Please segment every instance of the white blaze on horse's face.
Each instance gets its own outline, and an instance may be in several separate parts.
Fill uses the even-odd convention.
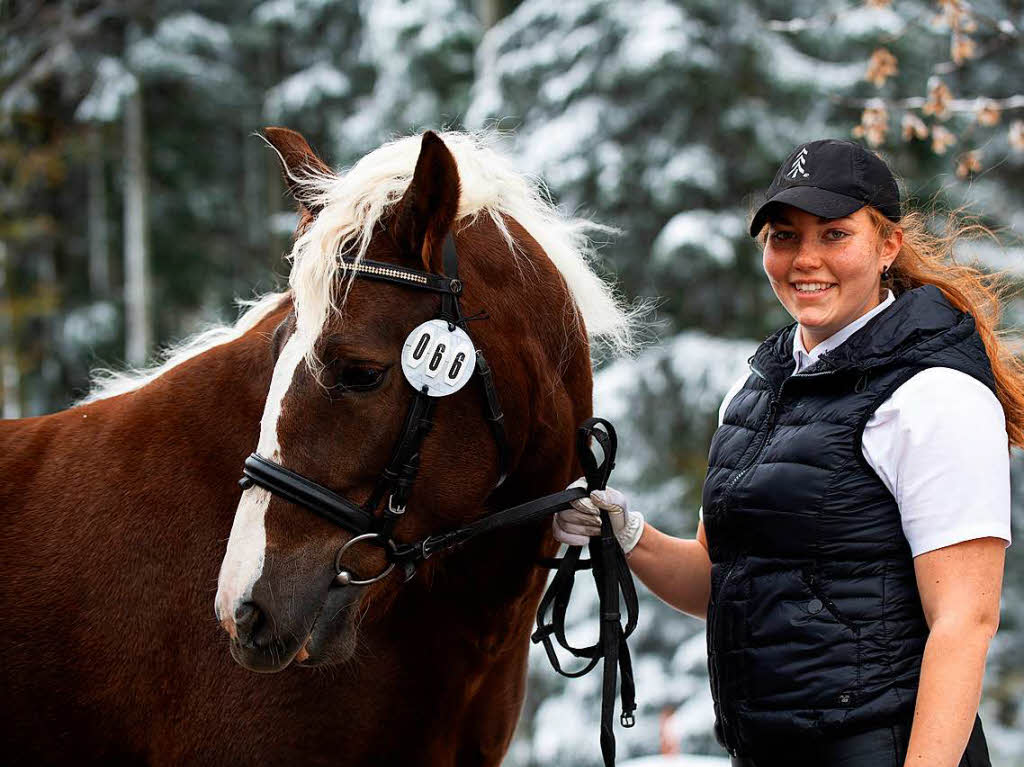
[[[261,575],[265,556],[266,538],[265,517],[271,498],[271,492],[254,484],[243,492],[237,508],[219,577],[215,608],[219,621],[233,623],[236,609],[243,603],[250,600],[253,587]],[[309,344],[303,341],[298,333],[293,333],[283,348],[275,367],[261,422],[261,427],[257,450],[260,455],[272,461],[281,462],[281,449],[278,432],[278,423],[284,401],[294,377]]]

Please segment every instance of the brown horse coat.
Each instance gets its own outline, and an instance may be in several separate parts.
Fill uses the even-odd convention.
[[[547,571],[533,566],[532,558],[557,550],[546,522],[489,536],[440,559],[366,609],[359,626],[357,653],[344,664],[256,675],[233,663],[212,608],[220,563],[240,493],[236,481],[245,456],[254,449],[273,367],[272,335],[292,307],[287,299],[247,334],[184,362],[138,390],[42,417],[0,422],[0,562],[0,687],[3,691],[4,764],[217,764],[498,765],[507,749],[523,703],[529,634]],[[481,514],[561,489],[581,471],[573,453],[574,426],[591,414],[591,369],[586,337],[574,338],[564,280],[529,235],[512,222],[536,269],[527,282],[498,257],[493,225],[483,219],[457,236],[469,310],[483,304],[491,316],[484,338],[506,415],[512,458],[512,475]],[[452,455],[432,434],[425,442],[421,477],[451,470],[474,456]],[[396,288],[376,284],[359,290],[399,318],[408,299]],[[444,401],[437,408],[438,423],[454,417]],[[470,425],[488,438],[479,418]],[[390,424],[400,413],[381,415]]]

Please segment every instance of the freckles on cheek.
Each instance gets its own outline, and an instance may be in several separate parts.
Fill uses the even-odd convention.
[[[856,281],[862,279],[869,279],[873,257],[871,249],[863,245],[855,245],[845,250],[834,259],[832,264],[834,276],[841,281]]]
[[[781,288],[785,285],[788,269],[788,265],[785,259],[775,256],[770,255],[766,252],[762,259],[762,263],[765,274],[776,287]]]

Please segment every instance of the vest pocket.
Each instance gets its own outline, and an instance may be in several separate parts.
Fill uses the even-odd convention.
[[[843,640],[834,647],[824,647],[823,651],[834,660],[834,686],[825,693],[823,701],[818,705],[822,708],[852,708],[859,703],[861,688],[861,669],[862,647],[860,626],[840,612],[833,600],[826,594],[814,572],[806,567],[801,574],[801,579],[811,598],[803,605],[806,612],[812,615],[820,613],[829,617],[842,627],[840,634],[835,638]]]
[[[838,609],[834,602],[825,594],[813,572],[805,569],[801,577],[805,585],[813,596],[808,602],[806,606],[808,612],[813,613],[819,612],[823,609],[827,610],[835,620],[847,627],[850,631],[859,637],[861,629],[855,623],[844,616]]]
[[[747,711],[782,711],[822,713],[824,719],[840,718],[860,704],[863,696],[861,674],[863,651],[861,627],[842,613],[813,574],[799,567],[775,569],[758,574],[752,579],[751,588],[739,603],[744,611],[747,645],[734,649],[732,657],[720,655],[722,662],[731,662],[727,673],[741,675],[739,682],[750,692],[741,704]],[[741,662],[735,661],[735,655],[744,655]]]

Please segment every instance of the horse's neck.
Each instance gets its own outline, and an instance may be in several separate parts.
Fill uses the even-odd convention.
[[[23,506],[37,496],[51,498],[51,513],[61,514],[63,505],[58,499],[68,497],[68,509],[91,507],[94,520],[114,513],[119,524],[135,513],[149,519],[189,519],[221,509],[230,517],[239,493],[232,480],[239,474],[245,457],[257,444],[260,419],[273,367],[268,338],[286,311],[286,307],[274,312],[241,337],[211,349],[176,366],[140,389],[46,416],[2,423],[0,438],[9,448],[0,460],[3,475],[22,478],[15,484]]]
[[[201,493],[208,488],[217,488],[229,496],[232,510],[237,500],[238,490],[233,481],[240,476],[242,463],[258,442],[261,417],[274,366],[269,338],[287,310],[283,309],[270,315],[239,339],[220,345],[174,368],[133,394],[112,399],[108,405],[124,417],[127,441],[148,448],[147,454],[159,453],[165,459],[147,468],[147,474]]]

